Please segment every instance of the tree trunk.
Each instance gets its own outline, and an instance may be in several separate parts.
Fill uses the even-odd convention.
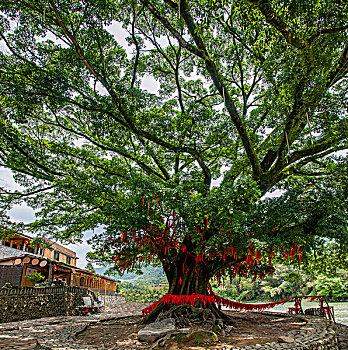
[[[177,260],[175,264],[163,264],[164,270],[166,274],[169,284],[168,294],[177,295],[189,295],[196,294],[209,295],[209,281],[212,276],[208,265],[204,265],[198,264],[193,258],[189,258],[187,255],[180,261]],[[164,305],[164,303],[160,303],[145,319],[144,323],[150,323],[155,321],[158,315],[162,312],[166,312],[177,305]],[[226,316],[217,308],[215,304],[208,304],[204,306],[203,303],[197,300],[195,306],[199,308],[205,307],[211,310],[217,319],[226,319]]]
[[[199,267],[198,269],[187,267],[185,265],[185,274],[181,266],[179,267],[172,266],[170,273],[167,274],[169,285],[168,293],[175,295],[183,295],[200,294],[207,295],[209,294],[208,287],[209,281],[211,277],[207,270]]]

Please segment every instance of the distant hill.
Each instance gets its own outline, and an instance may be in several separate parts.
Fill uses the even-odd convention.
[[[126,273],[122,276],[118,275],[109,276],[116,279],[134,284],[142,284],[147,285],[164,283],[168,282],[163,272],[162,267],[147,266],[142,268],[143,275],[138,275],[135,273]],[[96,269],[95,267],[96,273],[103,275],[105,274],[109,267],[101,267]]]

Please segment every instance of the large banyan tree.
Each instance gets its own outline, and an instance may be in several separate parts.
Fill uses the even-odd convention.
[[[194,0],[1,0],[0,43],[0,165],[11,170],[23,190],[12,192],[7,188],[1,188],[2,231],[8,234],[13,228],[6,212],[12,206],[24,201],[36,210],[36,222],[20,227],[67,241],[79,240],[87,229],[103,228],[91,241],[93,249],[90,258],[112,265],[115,271],[138,270],[145,264],[160,263],[168,279],[170,295],[209,294],[209,280],[225,273],[260,278],[273,270],[274,257],[306,262],[306,255],[329,241],[334,242],[342,254],[347,244],[347,148],[348,6],[344,1]],[[276,197],[267,195],[277,190]]]

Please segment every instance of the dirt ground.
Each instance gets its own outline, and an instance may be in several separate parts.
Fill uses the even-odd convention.
[[[166,349],[200,350],[203,349],[222,349],[229,345],[240,347],[271,342],[285,342],[284,337],[294,338],[294,334],[288,335],[288,331],[296,331],[306,324],[305,320],[298,317],[282,317],[278,314],[243,313],[239,312],[227,311],[226,313],[232,317],[232,322],[233,326],[228,328],[229,332],[224,336],[218,334],[218,340],[212,343],[198,344],[194,344],[187,342],[177,343],[174,338],[166,344]],[[115,347],[125,349],[150,349],[151,345],[144,343],[140,343],[137,339],[137,332],[145,326],[140,324],[142,318],[138,316],[132,316],[106,321],[90,326],[84,331],[77,336],[78,342],[84,345],[92,345],[107,348],[113,348]],[[197,327],[191,329],[191,331],[196,331]]]

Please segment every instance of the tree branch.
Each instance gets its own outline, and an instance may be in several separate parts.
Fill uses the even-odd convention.
[[[199,35],[193,19],[190,14],[189,8],[185,0],[181,0],[180,12],[194,41],[198,47],[192,50],[192,46],[187,46],[185,40],[184,42],[179,33],[168,23],[167,19],[163,18],[161,15],[148,0],[141,0],[142,2],[150,11],[169,31],[173,36],[177,38],[181,45],[200,58],[204,59],[206,68],[216,88],[220,93],[220,95],[225,97],[225,105],[240,136],[246,152],[253,169],[254,176],[257,178],[261,175],[261,166],[256,154],[251,144],[246,127],[243,121],[240,117],[235,105],[228,92],[219,73],[215,64],[210,57],[203,41]],[[178,8],[178,4],[170,0],[164,0],[167,4],[177,11]]]
[[[170,23],[166,18],[162,17],[162,16],[158,10],[153,6],[149,0],[140,0],[149,10],[153,15],[154,17],[160,21],[163,25],[178,41],[181,45],[181,46],[197,56],[203,58],[204,56],[204,52],[202,52],[196,47],[192,45],[186,41],[184,39],[180,34]]]
[[[87,136],[85,133],[81,133],[75,130],[76,129],[69,128],[65,126],[58,122],[57,123],[57,124],[52,123],[52,125],[56,125],[62,128],[67,131],[84,138],[96,146],[103,150],[110,151],[118,154],[133,161],[149,174],[151,174],[155,175],[161,179],[166,181],[166,178],[154,170],[150,167],[148,165],[123,151],[112,147],[106,146],[98,142],[91,137]]]
[[[4,189],[0,187],[0,190],[4,192],[2,194],[0,191],[0,195],[3,194],[15,196],[22,198],[23,197],[27,197],[43,192],[47,191],[56,187],[56,185],[53,185],[48,187],[36,190],[25,193],[19,192],[20,191],[11,192],[7,191]]]
[[[132,80],[131,82],[130,89],[133,89],[136,79],[136,74],[139,61],[140,53],[140,46],[136,38],[135,33],[135,25],[136,19],[138,14],[137,14],[135,4],[133,7],[133,11],[132,30],[131,35],[136,48],[136,55],[134,64]]]
[[[289,44],[299,49],[302,49],[306,47],[307,43],[305,40],[299,38],[296,33],[290,30],[289,26],[285,23],[283,19],[276,14],[268,0],[247,0],[252,4],[256,6],[261,12],[264,15],[266,22],[278,30]]]
[[[308,40],[309,42],[313,42],[316,38],[324,34],[328,34],[337,33],[344,31],[348,29],[348,25],[344,26],[343,26],[335,28],[330,28],[322,29],[313,34]]]
[[[332,86],[343,77],[348,73],[348,44],[346,44],[344,50],[343,50],[341,55],[336,64],[333,64],[333,68],[329,74],[329,77],[327,82],[326,85],[328,88]]]

